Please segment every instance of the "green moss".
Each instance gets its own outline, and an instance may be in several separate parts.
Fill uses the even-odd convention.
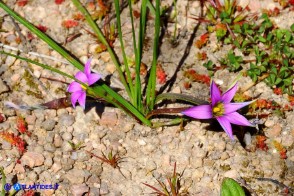
[[[47,89],[50,89],[51,85],[49,81],[46,81],[45,85]]]
[[[231,170],[231,169],[230,165],[221,165],[220,167],[223,171],[227,171]]]
[[[247,182],[245,183],[252,183],[253,182],[252,177],[247,177],[243,176],[242,178]]]
[[[17,82],[12,86],[12,90],[15,91],[19,91],[20,87],[21,87],[19,82]]]
[[[40,91],[36,92],[30,90],[26,90],[27,95],[30,95],[35,97],[39,99],[43,99],[44,98],[42,94],[41,95]]]
[[[263,171],[259,171],[255,170],[253,173],[253,175],[255,178],[259,177],[263,177],[264,176],[264,172]]]
[[[249,164],[249,161],[248,160],[244,160],[242,163],[242,166],[245,168],[247,168]]]
[[[56,90],[55,88],[55,93],[58,94],[65,94],[66,92],[64,88],[60,87],[59,86]]]
[[[31,88],[35,90],[38,90],[39,92],[38,87],[38,86],[31,75],[28,70],[25,70],[23,77],[25,80],[27,85]]]
[[[29,87],[29,90],[26,90],[27,95],[33,96],[39,99],[43,99],[44,98],[41,92],[38,87],[38,85],[34,80],[33,76],[30,74],[28,70],[25,70],[23,77],[26,82],[26,83]],[[29,64],[29,69],[32,70],[32,69]]]

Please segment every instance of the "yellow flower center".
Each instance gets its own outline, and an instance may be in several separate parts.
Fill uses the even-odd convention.
[[[220,102],[216,104],[212,109],[212,111],[214,116],[223,116],[224,112],[224,107],[223,103]]]

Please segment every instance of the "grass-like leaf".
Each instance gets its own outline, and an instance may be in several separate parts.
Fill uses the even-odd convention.
[[[234,180],[230,178],[225,178],[222,183],[221,188],[221,196],[245,196],[245,193],[242,187]]]
[[[153,49],[153,57],[151,69],[150,74],[148,81],[148,84],[146,94],[146,103],[149,110],[150,111],[153,109],[155,102],[156,81],[156,72],[157,62],[159,50],[159,42],[160,24],[160,1],[158,0],[156,0],[156,5],[155,28],[155,33]]]
[[[134,99],[133,101],[134,95],[134,86],[132,78],[131,79],[130,69],[129,69],[127,57],[125,51],[123,38],[122,33],[121,27],[120,12],[119,0],[115,0],[114,3],[115,3],[115,7],[117,23],[118,33],[120,41],[120,43],[122,51],[123,59],[125,67],[127,80],[132,96],[130,98],[132,103],[133,102],[134,104]]]
[[[127,93],[128,93],[129,97],[132,97],[132,95],[129,87],[124,76],[121,66],[118,59],[113,50],[110,46],[99,27],[98,26],[89,13],[84,7],[79,0],[72,0],[73,3],[80,12],[82,13],[89,25],[92,29],[101,43],[107,47],[107,51],[108,51],[115,66],[116,66],[116,71],[117,69],[121,81],[124,86]]]
[[[102,84],[91,87],[88,88],[89,92],[92,96],[102,98],[108,102],[123,110],[128,114],[137,119],[146,125],[150,126],[151,125],[150,121],[146,119],[144,115],[125,99],[106,85],[102,83]],[[66,59],[73,65],[80,70],[83,70],[84,66],[77,60],[70,55],[67,51],[48,36],[35,27],[35,26],[22,17],[12,10],[0,0],[0,7],[3,9],[16,20],[28,28],[31,32],[35,34]],[[40,66],[44,68],[57,72],[59,71],[49,66],[37,64],[35,62],[25,58],[21,57],[22,59]],[[61,74],[72,79],[74,78],[68,74]],[[105,39],[102,43],[109,46]],[[111,52],[112,58],[115,58],[115,54]],[[78,7],[83,9],[86,13],[88,13],[82,6]],[[96,24],[93,20],[87,19],[91,21]],[[103,37],[102,32],[100,37]],[[85,16],[90,17],[89,14]],[[80,2],[74,1],[79,3],[80,6]],[[15,56],[17,58],[21,58],[16,56]],[[98,32],[96,28],[97,33]]]

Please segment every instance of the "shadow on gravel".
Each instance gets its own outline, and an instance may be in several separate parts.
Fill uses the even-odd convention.
[[[188,42],[183,55],[179,62],[175,71],[173,75],[160,89],[158,94],[160,94],[164,92],[167,88],[167,92],[169,92],[174,84],[176,80],[177,76],[177,74],[180,70],[183,64],[188,56],[190,52],[190,50],[193,44],[193,41],[195,37],[197,30],[198,30],[201,23],[200,20],[195,27],[192,34],[191,35]],[[199,18],[202,18],[203,16],[204,1],[200,1],[201,5],[201,9],[200,13]]]
[[[233,134],[236,135],[237,138],[241,145],[245,150],[246,146],[246,145],[244,141],[244,136],[246,132],[249,132],[251,136],[256,134],[257,132],[256,128],[254,127],[247,127],[235,125],[232,124],[232,126]],[[216,120],[212,119],[213,120],[202,120],[202,121],[210,124],[206,127],[204,128],[207,129],[209,131],[220,132],[224,132],[223,128],[221,126]]]

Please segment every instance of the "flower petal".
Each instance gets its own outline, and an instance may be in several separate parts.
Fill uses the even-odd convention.
[[[89,86],[93,84],[98,81],[101,77],[101,75],[99,74],[90,74],[88,77],[88,84]]]
[[[236,93],[237,89],[237,82],[233,87],[226,91],[221,97],[221,101],[224,103],[230,103]]]
[[[81,85],[80,84],[76,82],[72,82],[69,86],[67,90],[68,92],[73,93],[77,91],[81,91],[82,89]]]
[[[91,72],[90,67],[92,58],[91,58],[89,59],[88,59],[85,65],[84,70],[84,72],[88,78]]]
[[[85,73],[80,71],[75,75],[75,78],[79,80],[84,83],[88,83],[88,79]]]
[[[218,117],[216,118],[221,126],[231,139],[231,140],[235,140],[234,139],[232,131],[232,128],[230,122],[225,118],[227,117],[222,116],[220,117]]]
[[[246,126],[255,126],[253,125],[243,116],[236,112],[234,112],[229,114],[228,114],[224,116],[223,117],[227,119],[230,123],[237,125]]]
[[[86,96],[86,92],[83,91],[83,92],[78,99],[78,101],[80,105],[84,110],[85,108]]]
[[[83,91],[77,91],[71,94],[71,102],[74,108],[75,108],[76,103],[77,101],[83,93]]]
[[[250,101],[248,102],[232,103],[224,103],[224,114],[229,114],[236,111],[241,108],[242,108],[252,103],[254,101]]]
[[[212,105],[202,105],[198,106],[192,107],[182,112],[182,114],[183,114],[190,117],[197,119],[209,119],[213,117],[211,106]]]
[[[213,106],[218,102],[221,100],[221,94],[219,89],[214,81],[212,81],[211,84],[210,89],[210,93],[212,105]]]

